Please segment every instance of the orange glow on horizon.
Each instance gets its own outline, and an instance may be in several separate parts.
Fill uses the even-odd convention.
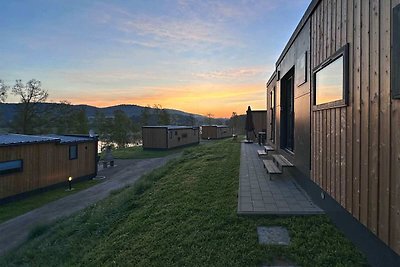
[[[254,109],[266,109],[265,98],[265,90],[262,86],[258,85],[232,85],[234,86],[205,85],[187,86],[179,88],[168,88],[164,87],[154,88],[146,88],[145,92],[137,96],[127,95],[127,90],[114,90],[111,92],[102,92],[95,95],[87,95],[83,94],[78,98],[68,98],[74,104],[86,104],[98,107],[104,107],[123,104],[133,104],[143,106],[158,104],[162,105],[164,108],[175,109],[191,113],[205,115],[210,113],[217,117],[229,118],[233,112],[244,115],[249,105]]]

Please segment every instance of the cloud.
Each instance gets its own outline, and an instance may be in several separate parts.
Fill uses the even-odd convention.
[[[120,82],[131,82],[147,80],[157,80],[157,77],[151,72],[142,71],[138,72],[137,71],[121,70],[96,71],[93,70],[84,70],[80,71],[63,71],[59,73],[64,77],[66,81],[74,83],[97,84],[106,84]]]
[[[108,4],[100,4],[93,12],[90,16],[93,17],[93,22],[113,28],[120,32],[119,38],[114,38],[117,42],[130,45],[137,45],[149,48],[157,48],[185,50],[210,46],[237,46],[242,44],[236,36],[227,30],[227,26],[215,20],[210,19],[203,16],[196,16],[169,14],[153,14],[146,12],[142,13],[138,11],[129,12],[119,7]]]
[[[199,73],[194,73],[193,75],[200,78],[209,79],[237,79],[250,78],[258,76],[263,75],[268,71],[265,67],[252,67],[248,68],[241,68],[231,69],[219,71],[215,71]]]
[[[258,18],[263,15],[267,12],[276,9],[278,6],[278,2],[271,0],[267,0],[261,1],[255,0],[221,1],[205,0],[201,1],[193,0],[178,0],[177,3],[182,13],[187,14],[191,16],[207,16],[208,19],[212,19],[218,21],[222,21],[234,19],[235,20],[253,20]]]

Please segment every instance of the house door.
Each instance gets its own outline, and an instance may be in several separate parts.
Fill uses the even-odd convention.
[[[287,73],[282,79],[281,84],[281,112],[282,114],[281,119],[282,130],[281,139],[282,137],[281,144],[282,148],[294,152],[294,71],[293,69]]]

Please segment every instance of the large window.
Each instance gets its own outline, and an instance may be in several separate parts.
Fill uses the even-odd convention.
[[[0,175],[12,173],[19,172],[21,172],[23,168],[23,161],[21,160],[12,160],[14,161],[10,161],[0,162]]]
[[[392,86],[391,84],[392,91],[392,97],[396,99],[400,99],[400,4],[393,8],[393,18],[392,23],[393,25],[392,30],[393,28],[392,39],[392,48],[393,46],[392,53],[391,65],[392,75],[391,73],[392,81]]]
[[[78,146],[76,145],[70,145],[69,148],[69,159],[72,160],[77,159],[78,157]]]
[[[334,107],[339,105],[343,105],[347,104],[347,78],[348,74],[347,61],[347,45],[339,50],[336,54],[323,63],[318,67],[314,71],[314,105],[318,108],[325,108]]]

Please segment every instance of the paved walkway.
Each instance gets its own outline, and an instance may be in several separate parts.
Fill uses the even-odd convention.
[[[293,178],[286,175],[276,176],[273,180],[269,180],[269,176],[263,166],[262,160],[257,156],[257,150],[262,149],[258,144],[251,144],[241,143],[240,175],[238,202],[238,214],[264,214],[295,215],[318,214],[324,213],[321,209],[313,203],[307,194]]]
[[[170,159],[178,157],[181,154],[174,154],[167,157],[150,159],[136,160],[116,160],[117,167],[104,169],[97,174],[108,177],[105,181],[99,184],[78,192],[66,197],[47,204],[39,208],[0,224],[0,255],[1,255],[25,242],[31,230],[38,225],[43,225],[51,223],[63,217],[68,216],[93,204],[105,198],[113,191],[134,183],[143,175],[167,163]]]

